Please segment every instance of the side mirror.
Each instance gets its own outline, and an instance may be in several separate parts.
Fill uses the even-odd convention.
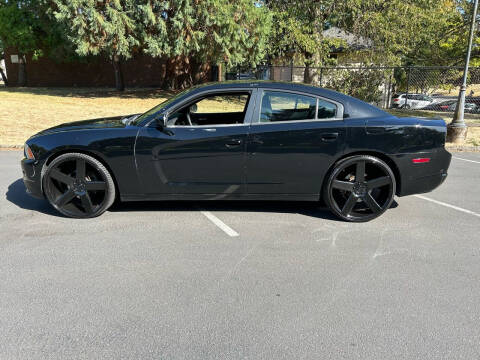
[[[161,129],[163,129],[167,127],[167,123],[168,117],[166,114],[163,114],[162,116],[156,119],[157,127]]]
[[[198,109],[197,104],[194,104],[190,106],[189,111],[191,113],[196,113]]]

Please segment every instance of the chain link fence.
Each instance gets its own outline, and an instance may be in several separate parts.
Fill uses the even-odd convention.
[[[226,73],[226,80],[232,80],[237,79],[242,80],[251,79],[264,80],[287,81],[312,84],[318,86],[335,90],[358,98],[382,108],[400,112],[409,112],[413,110],[430,115],[438,115],[447,119],[452,117],[456,106],[458,93],[462,81],[463,67],[361,67],[321,67],[309,68],[297,66],[261,66],[254,69],[238,68]],[[467,118],[480,119],[480,67],[470,67],[467,85],[465,113]]]

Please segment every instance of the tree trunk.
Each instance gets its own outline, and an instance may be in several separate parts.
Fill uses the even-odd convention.
[[[312,63],[312,62],[308,60],[306,61],[305,62],[304,79],[304,83],[308,84],[312,84],[315,76],[314,69],[311,67]]]
[[[23,87],[26,86],[26,80],[27,82],[26,75],[25,62],[23,54],[19,54],[19,58],[18,75],[17,86]]]
[[[220,82],[223,80],[222,77],[223,73],[222,75],[223,70],[222,67],[222,63],[220,63],[222,62],[218,63],[218,77],[217,81]]]
[[[112,61],[113,66],[115,75],[115,86],[117,91],[124,91],[125,89],[123,74],[121,66],[121,62],[119,56],[115,55]]]
[[[191,86],[194,82],[192,74],[192,64],[189,57],[181,56],[177,56],[168,59],[166,65],[166,70],[164,82],[164,88],[171,90],[179,90]]]

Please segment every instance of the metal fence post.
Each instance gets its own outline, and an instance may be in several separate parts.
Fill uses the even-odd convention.
[[[473,6],[473,12],[470,26],[469,39],[465,61],[465,65],[463,73],[462,82],[459,93],[453,118],[452,123],[448,125],[447,132],[447,141],[458,143],[460,143],[466,139],[468,129],[465,123],[464,118],[465,96],[466,91],[470,57],[476,24],[476,17],[479,0],[475,0]]]
[[[321,87],[322,87],[323,73],[323,67],[321,67],[320,70],[319,85]]]
[[[291,74],[291,80],[289,81],[293,82],[294,77],[293,70],[294,72],[293,59],[290,66]]]
[[[408,94],[409,90],[410,76],[410,72],[411,68],[409,67],[406,68],[407,74],[406,92],[405,99],[405,106],[404,104],[405,109],[407,108],[408,104]]]
[[[390,72],[388,84],[388,89],[386,103],[386,108],[390,108],[391,104],[391,99],[392,93],[391,95],[392,89],[392,80],[393,74],[394,73]]]

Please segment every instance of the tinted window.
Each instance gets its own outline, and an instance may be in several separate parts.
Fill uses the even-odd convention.
[[[262,98],[260,120],[262,122],[274,122],[300,120],[310,120],[315,118],[316,102],[316,98],[302,95],[282,92],[264,91]]]
[[[199,126],[222,125],[232,125],[244,123],[245,112],[248,104],[250,94],[245,92],[223,93],[211,94],[201,98],[177,110],[173,113],[169,115],[167,124],[170,126]]]
[[[326,101],[319,98],[318,103],[318,107],[317,118],[319,119],[323,119],[334,118],[336,115],[337,108],[335,104]]]
[[[225,95],[219,95],[208,97],[196,103],[195,113],[226,113],[243,112],[246,107],[248,99],[248,94],[229,94]]]

